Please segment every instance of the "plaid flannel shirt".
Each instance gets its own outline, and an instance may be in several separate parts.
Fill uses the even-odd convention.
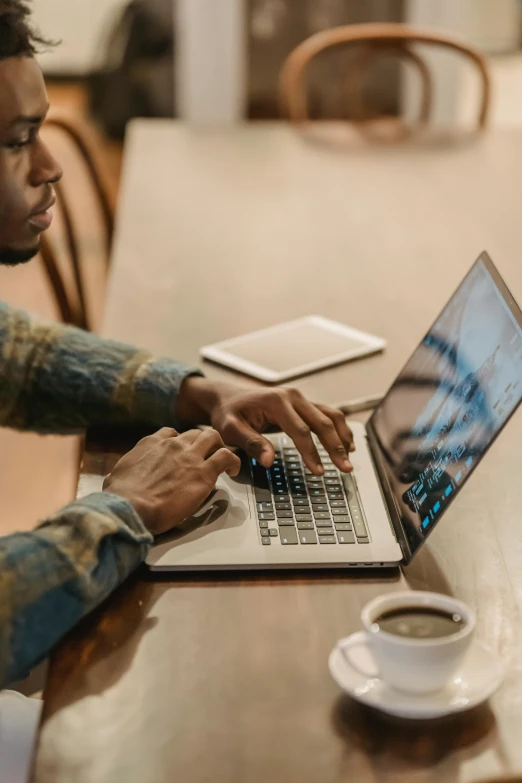
[[[60,324],[41,322],[0,302],[0,426],[46,433],[70,434],[80,432],[90,425],[141,423],[157,426],[178,426],[174,414],[176,398],[183,379],[200,371],[167,359],[155,359],[149,353]],[[71,627],[96,606],[144,560],[153,539],[130,503],[113,494],[101,492],[90,495],[68,505],[29,533],[17,533],[0,538],[0,687],[23,676],[49,653],[53,646]]]

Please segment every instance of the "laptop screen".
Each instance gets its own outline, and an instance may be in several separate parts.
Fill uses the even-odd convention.
[[[378,449],[412,555],[424,541],[455,497],[522,399],[522,314],[487,254],[482,254],[399,375],[384,400],[372,417],[369,428],[374,443]]]

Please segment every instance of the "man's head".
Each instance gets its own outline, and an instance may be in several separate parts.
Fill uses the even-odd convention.
[[[17,264],[29,260],[38,252],[40,235],[50,224],[53,213],[49,211],[54,201],[53,184],[61,178],[61,169],[41,140],[39,132],[48,110],[48,100],[42,73],[34,57],[38,47],[45,43],[32,29],[29,22],[29,9],[25,0],[0,0],[0,264]]]

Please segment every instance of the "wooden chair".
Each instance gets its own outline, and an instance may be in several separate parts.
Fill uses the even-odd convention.
[[[368,110],[363,98],[364,79],[370,68],[383,54],[392,53],[412,64],[418,71],[422,86],[422,95],[419,115],[414,127],[421,129],[428,124],[432,108],[433,88],[432,75],[425,61],[413,46],[417,44],[428,44],[456,52],[466,57],[477,69],[481,80],[482,92],[478,116],[478,128],[483,129],[487,122],[490,100],[490,78],[487,63],[479,53],[465,43],[442,34],[413,28],[408,25],[389,23],[340,26],[314,34],[299,45],[291,52],[283,65],[280,76],[280,96],[282,112],[294,123],[301,124],[309,121],[309,104],[307,92],[307,76],[308,66],[315,57],[326,50],[343,45],[352,45],[358,47],[352,62],[345,97],[349,105],[350,114],[358,126],[366,129],[382,121],[382,117],[377,117]],[[400,118],[393,118],[392,125],[400,137],[413,129]]]
[[[40,255],[63,321],[91,331],[97,331],[103,314],[106,282],[109,263],[114,223],[113,212],[110,200],[92,151],[93,143],[76,118],[59,111],[51,111],[42,129],[46,142],[64,169],[64,179],[55,186],[57,199],[53,226],[42,235]]]

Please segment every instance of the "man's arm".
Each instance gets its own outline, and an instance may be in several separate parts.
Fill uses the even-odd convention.
[[[182,383],[188,376],[202,374],[199,370],[168,359],[154,359],[148,352],[99,337],[72,327],[39,321],[0,302],[0,425],[46,433],[76,433],[91,425],[135,423],[158,427],[166,426],[181,427],[175,416],[176,401]]]
[[[0,688],[27,675],[31,668],[47,656],[58,640],[85,615],[105,599],[144,559],[152,542],[152,537],[131,504],[119,496],[105,492],[94,494],[70,504],[30,533],[20,533],[0,538]]]
[[[180,435],[167,427],[143,439],[131,451],[122,457],[105,481],[105,491],[89,495],[67,506],[32,532],[0,538],[0,687],[23,676],[48,653],[66,632],[113,591],[144,559],[155,535],[166,532],[194,513],[206,499],[222,473],[237,475],[241,466],[239,458],[226,448],[217,432],[190,431]]]
[[[210,424],[224,439],[228,446],[239,446],[266,468],[270,467],[274,459],[274,445],[261,435],[266,429],[275,426],[288,433],[301,453],[307,468],[319,476],[324,472],[312,434],[316,434],[337,467],[346,473],[352,470],[348,453],[354,449],[353,436],[342,413],[327,406],[310,402],[296,389],[276,389],[244,388],[203,378],[201,371],[168,359],[155,359],[149,353],[69,327],[39,322],[0,303],[0,425],[46,433],[77,433],[92,425],[121,424],[140,424],[155,428],[169,426],[179,430],[199,424]]]

